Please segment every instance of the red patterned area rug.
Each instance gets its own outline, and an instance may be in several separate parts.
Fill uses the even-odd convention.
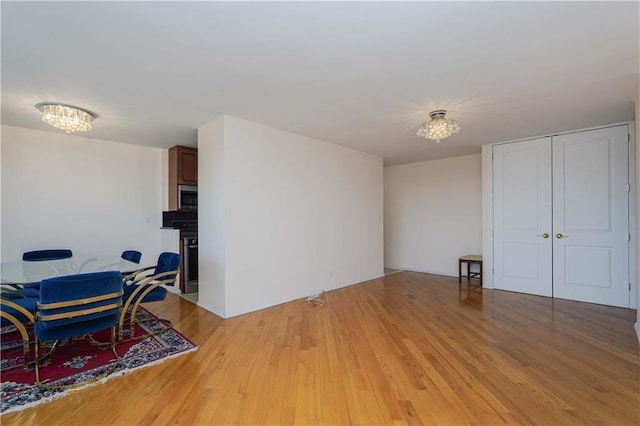
[[[78,384],[112,370],[111,374],[101,380],[64,391],[41,389],[35,385],[35,372],[30,362],[25,365],[20,336],[12,327],[4,327],[2,331],[1,354],[1,407],[0,414],[16,411],[56,399],[84,387],[94,385],[130,372],[136,369],[150,366],[197,349],[198,347],[174,329],[146,339],[120,343],[116,347],[116,351],[121,359],[117,362],[109,345],[97,345],[88,338],[60,341],[50,358],[42,363],[40,369],[40,381],[51,387],[55,387]],[[156,331],[160,331],[165,327],[155,316],[140,307],[136,318],[146,322],[136,325],[135,335],[139,336]],[[110,332],[107,330],[93,335],[95,342],[110,342]],[[40,355],[47,351],[47,342],[41,345]],[[33,359],[33,341],[28,356]]]

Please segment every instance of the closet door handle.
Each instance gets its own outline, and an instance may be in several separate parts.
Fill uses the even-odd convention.
[[[561,233],[557,233],[556,236],[557,239],[567,238],[569,237],[568,235],[564,235]]]
[[[535,236],[541,237],[545,239],[549,237],[549,234],[548,233],[544,233],[542,234],[538,234]]]

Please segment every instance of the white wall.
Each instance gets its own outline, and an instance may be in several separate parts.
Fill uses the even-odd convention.
[[[483,272],[483,287],[488,288],[493,288],[493,194],[493,186],[492,145],[483,145],[481,149],[482,171],[482,225],[483,223],[482,238]]]
[[[199,237],[199,285],[198,304],[208,310],[222,317],[226,317],[226,294],[225,290],[226,274],[225,211],[227,204],[224,197],[225,193],[225,174],[224,129],[225,118],[224,116],[198,129],[198,158],[199,206],[198,210],[199,224]]]
[[[217,193],[224,204],[224,212],[214,212],[207,200],[199,210],[200,239],[214,238],[220,231],[209,236],[202,231],[212,232],[219,224],[218,218],[223,215],[224,258],[213,259],[222,254],[206,243],[201,244],[200,297],[204,303],[213,303],[208,293],[219,287],[218,279],[203,262],[224,262],[225,310],[217,314],[229,317],[303,297],[319,290],[329,290],[383,276],[383,183],[382,158],[231,117],[226,116],[203,127],[199,133],[199,170],[223,167],[224,171],[199,173],[199,198]],[[213,157],[222,153],[224,161]],[[224,185],[222,190],[212,187],[220,184]],[[205,145],[216,145],[209,150]],[[219,138],[222,133],[222,149]]]
[[[142,264],[154,264],[161,249],[161,213],[167,184],[161,180],[166,174],[166,156],[161,149],[137,146],[64,134],[60,132],[46,132],[3,125],[1,150],[2,198],[2,261],[20,260],[23,251],[48,248],[70,248],[78,255],[119,255],[124,249],[137,249],[143,253]]]
[[[385,265],[389,267],[454,276],[458,275],[458,258],[465,254],[482,254],[482,185],[481,156],[477,154],[466,156],[388,167],[384,167]]]

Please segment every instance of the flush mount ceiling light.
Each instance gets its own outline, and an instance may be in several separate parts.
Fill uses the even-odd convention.
[[[86,110],[76,107],[68,105],[51,103],[40,103],[35,106],[42,112],[42,121],[54,127],[61,129],[67,134],[79,131],[89,131],[92,127],[92,122],[96,115]]]
[[[457,134],[460,130],[460,125],[456,120],[446,119],[446,110],[436,110],[429,113],[431,120],[421,125],[418,129],[417,136],[433,140],[438,143],[452,134]]]

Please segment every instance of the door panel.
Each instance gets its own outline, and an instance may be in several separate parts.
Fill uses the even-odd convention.
[[[558,136],[553,138],[553,245],[553,297],[625,307],[629,307],[629,275],[628,208],[629,204],[628,181],[628,146],[627,139],[628,127],[623,126]]]
[[[503,249],[503,253],[502,257],[504,266],[503,271],[503,276],[507,279],[520,278],[537,281],[540,277],[539,268],[539,244],[535,243],[520,243],[506,242],[502,244]],[[525,263],[520,259],[528,259]]]
[[[611,223],[610,208],[611,201],[610,180],[610,169],[611,156],[609,142],[607,138],[588,139],[584,141],[571,141],[563,142],[563,137],[555,137],[554,141],[555,153],[557,157],[554,170],[557,184],[554,188],[558,195],[554,201],[558,203],[559,213],[564,209],[564,214],[557,214],[555,218],[561,229],[575,231],[609,231]]]
[[[499,289],[548,296],[552,296],[551,260],[552,237],[544,238],[543,233],[551,234],[551,138],[543,138],[534,140],[494,146],[493,151],[494,173],[494,288]]]

